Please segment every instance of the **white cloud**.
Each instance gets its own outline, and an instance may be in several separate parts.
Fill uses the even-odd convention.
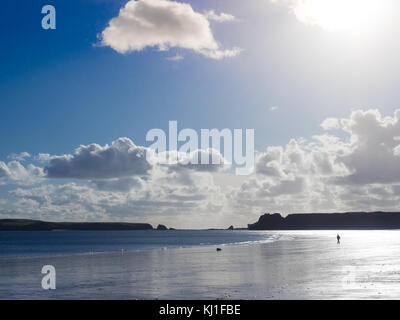
[[[20,161],[25,161],[26,159],[31,157],[31,155],[27,152],[23,152],[16,154],[17,153],[12,153],[12,154],[8,156],[8,158],[13,160]]]
[[[382,117],[378,110],[368,110],[366,111],[359,110],[352,112],[350,119],[342,120],[344,130],[351,134],[351,139],[349,145],[351,151],[343,155],[338,157],[338,161],[344,163],[353,173],[338,180],[344,183],[355,184],[390,183],[400,183],[400,172],[398,168],[400,164],[400,159],[396,155],[396,150],[400,144],[398,138],[400,135],[400,110],[396,110],[393,117]]]
[[[400,148],[400,110],[395,111],[393,117],[383,117],[378,110],[357,110],[352,112],[349,118],[341,120],[341,129],[349,135],[345,139],[330,135],[314,136],[312,141],[306,141],[302,139],[293,139],[284,147],[279,146],[267,148],[266,152],[258,154],[256,158],[256,174],[245,181],[234,197],[240,210],[254,211],[307,212],[323,212],[361,210],[397,210],[397,205],[400,200],[400,173],[398,169],[400,164],[399,152]],[[326,127],[335,127],[340,122],[335,120]]]
[[[340,128],[340,124],[338,119],[336,118],[327,118],[321,123],[321,127],[325,130],[329,130],[338,129]]]
[[[231,167],[231,163],[228,162],[219,151],[211,148],[206,149],[198,149],[190,153],[173,151],[169,151],[157,154],[151,150],[147,151],[150,152],[148,159],[153,163],[157,163],[162,166],[166,167],[170,170],[180,171],[185,170],[190,170],[208,172],[214,172],[226,170]]]
[[[91,181],[93,186],[97,189],[102,191],[123,192],[128,192],[131,190],[135,188],[137,189],[141,189],[143,185],[143,180],[137,177],[124,177],[124,178],[97,180],[95,180]]]
[[[52,160],[52,159],[57,157],[58,156],[51,155],[47,153],[40,153],[34,157],[35,160],[41,162],[46,162]]]
[[[397,210],[400,195],[400,110],[395,111],[393,115],[385,117],[377,110],[355,110],[347,118],[339,120],[338,136],[327,133],[315,136],[310,140],[292,139],[284,146],[268,146],[265,151],[256,154],[255,173],[246,177],[234,177],[232,172],[222,170],[226,167],[222,155],[220,165],[195,165],[185,166],[182,162],[185,158],[172,164],[161,164],[148,167],[142,162],[142,150],[148,149],[135,145],[127,138],[118,139],[109,146],[90,145],[80,147],[73,155],[52,156],[47,169],[48,177],[78,178],[75,182],[60,185],[53,179],[42,179],[43,170],[31,165],[23,166],[18,161],[0,162],[0,180],[4,183],[28,185],[10,191],[8,196],[0,200],[0,212],[5,216],[38,217],[56,220],[113,220],[148,221],[154,224],[160,223],[180,227],[208,227],[234,224],[244,225],[253,221],[263,212],[322,212],[362,210]],[[186,160],[197,158],[202,154],[211,155],[210,150],[199,150],[187,156]],[[41,182],[39,186],[28,186],[30,181]],[[215,176],[226,183],[215,183]]]
[[[118,179],[113,182],[96,182],[96,185],[105,188],[112,186],[117,189],[118,187],[114,184],[130,184],[131,180],[123,180],[123,178],[128,178],[134,176],[148,176],[156,164],[171,170],[177,171],[188,170],[204,172],[214,172],[230,168],[230,165],[218,151],[213,149],[201,150],[197,150],[191,153],[180,153],[178,158],[176,151],[169,151],[165,153],[165,159],[161,156],[164,154],[156,154],[153,150],[141,146],[137,146],[128,138],[119,138],[109,145],[101,146],[97,144],[83,145],[76,149],[75,154],[67,154],[59,156],[50,156],[41,153],[39,158],[45,160],[49,159],[49,163],[44,169],[47,178],[104,179]],[[208,159],[207,163],[203,163],[203,158]]]
[[[8,181],[9,182],[15,184],[28,185],[33,184],[37,182],[44,176],[43,169],[39,167],[29,164],[25,167],[18,161],[14,160],[7,163],[0,161],[0,184]]]
[[[233,15],[224,13],[217,14],[214,10],[207,10],[209,11],[205,11],[204,15],[210,20],[212,20],[218,22],[222,22],[235,21],[236,19]]]
[[[0,203],[0,212],[7,215],[53,220],[86,221],[130,221],[149,222],[155,225],[161,223],[171,226],[183,226],[190,227],[194,225],[204,227],[208,226],[210,212],[213,212],[214,218],[219,215],[218,211],[224,206],[225,199],[220,187],[215,186],[211,174],[207,172],[197,172],[192,170],[180,171],[171,171],[166,168],[158,167],[144,180],[137,177],[103,180],[83,181],[58,185],[46,184],[31,188],[19,188],[9,191],[7,203]]]
[[[5,162],[0,161],[0,179],[8,178],[11,174],[9,169]]]
[[[101,146],[97,144],[91,144],[87,146],[82,145],[77,149],[73,155],[67,155],[52,157],[48,166],[45,167],[45,172],[48,178],[67,178],[90,179],[102,179],[123,177],[137,175],[146,175],[152,166],[146,161],[146,148],[137,146],[128,138],[120,138],[109,145]]]
[[[184,57],[182,55],[176,54],[177,55],[170,57],[165,58],[170,61],[180,61],[184,59]]]
[[[147,47],[156,47],[161,51],[165,51],[172,47],[177,47],[192,50],[213,59],[220,59],[226,57],[232,57],[237,55],[242,51],[238,48],[225,50],[221,49],[220,44],[215,40],[208,20],[206,16],[200,13],[194,11],[190,4],[166,0],[142,0],[138,1],[130,0],[120,11],[118,16],[110,20],[109,24],[106,29],[102,32],[101,37],[102,44],[110,47],[120,53],[126,53],[134,51],[140,51]],[[230,15],[214,15],[213,18],[227,19]]]

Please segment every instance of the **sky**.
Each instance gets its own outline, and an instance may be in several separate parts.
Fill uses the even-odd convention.
[[[159,223],[178,228],[245,226],[266,212],[317,212],[397,210],[400,197],[400,111],[399,6],[394,0],[247,0],[180,1],[164,0],[68,0],[5,0],[0,2],[0,109],[0,218],[27,218],[58,221],[125,221]],[[248,176],[236,176],[234,171],[220,166],[151,165],[143,158],[151,143],[145,140],[148,130],[159,128],[168,131],[169,121],[177,121],[179,129],[255,129],[255,159],[254,173]],[[56,8],[56,29],[42,29],[42,7],[49,4]]]

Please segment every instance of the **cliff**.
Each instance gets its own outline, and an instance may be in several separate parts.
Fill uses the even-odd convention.
[[[385,229],[400,229],[400,212],[351,212],[347,213],[320,213],[298,214],[291,214],[283,218],[279,213],[262,215],[256,223],[247,225],[249,230],[332,230],[347,229],[362,230]]]

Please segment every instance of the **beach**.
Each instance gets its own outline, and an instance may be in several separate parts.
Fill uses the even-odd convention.
[[[276,241],[221,245],[222,251],[216,252],[216,245],[210,245],[176,248],[144,250],[134,250],[39,256],[5,257],[0,258],[0,299],[265,299],[400,299],[400,231],[338,231],[341,236],[341,244],[336,244],[336,231],[275,231],[268,233],[279,235]],[[41,283],[43,265],[53,265],[56,270],[56,280],[57,286],[55,290],[42,290]]]

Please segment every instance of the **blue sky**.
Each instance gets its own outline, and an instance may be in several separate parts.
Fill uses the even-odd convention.
[[[378,87],[364,80],[370,67],[368,57],[355,49],[350,52],[355,57],[335,48],[336,36],[324,40],[320,30],[302,26],[283,8],[272,5],[267,1],[251,1],[245,6],[239,1],[211,1],[193,2],[193,8],[198,11],[213,9],[235,15],[241,21],[222,24],[212,23],[216,39],[228,47],[237,46],[245,50],[235,58],[214,61],[187,50],[172,48],[167,52],[159,52],[153,48],[122,55],[107,47],[96,47],[97,36],[127,1],[51,1],[57,10],[57,30],[46,31],[41,28],[41,7],[47,3],[40,1],[2,1],[2,43],[0,84],[2,115],[0,135],[13,137],[3,142],[0,155],[3,159],[8,153],[24,151],[56,153],[69,152],[82,143],[106,143],[120,136],[127,136],[143,145],[146,130],[156,127],[166,128],[168,119],[176,119],[183,126],[194,128],[254,128],[257,132],[256,143],[259,150],[267,144],[283,144],[295,135],[308,137],[316,131],[321,120],[328,116],[345,116],[351,107],[381,107],[389,109],[396,107],[398,95],[380,81]],[[174,62],[164,59],[177,53],[184,55],[183,61]],[[378,76],[390,67],[379,61],[383,65],[378,72]],[[272,114],[268,109],[278,105],[280,111]],[[296,38],[303,35],[305,39],[300,43]]]
[[[207,10],[233,15],[235,20],[222,23],[210,20],[212,34],[222,49],[241,48],[241,52],[233,57],[213,59],[193,50],[176,47],[161,51],[156,47],[147,46],[141,50],[121,54],[109,46],[100,45],[99,36],[128,1],[100,0],[71,1],[54,0],[47,2],[35,0],[28,1],[6,0],[0,3],[0,30],[2,42],[0,53],[0,134],[1,138],[0,161],[7,163],[12,153],[28,152],[32,157],[40,153],[55,155],[71,154],[81,145],[96,143],[102,146],[125,136],[140,146],[149,146],[145,140],[146,132],[153,128],[167,129],[169,120],[177,120],[180,128],[244,128],[254,128],[256,148],[259,152],[265,152],[268,146],[285,146],[293,138],[311,138],[325,132],[319,124],[328,117],[351,119],[351,112],[357,109],[379,109],[383,116],[392,116],[399,102],[400,64],[398,57],[399,41],[398,30],[392,16],[387,16],[384,23],[363,28],[362,32],[354,34],[349,30],[326,30],[321,26],[305,23],[290,9],[296,1],[249,0],[185,1],[195,12],[203,13]],[[41,26],[41,7],[48,3],[57,9],[57,30],[43,30]],[[9,190],[16,186],[14,181],[2,186],[4,200],[10,197]],[[343,130],[336,135],[343,140],[354,132]],[[183,57],[180,61],[172,61],[167,59],[178,55]]]

